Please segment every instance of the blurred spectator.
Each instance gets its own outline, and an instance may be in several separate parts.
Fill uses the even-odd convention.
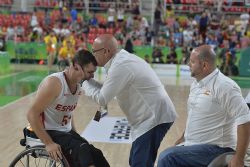
[[[33,28],[33,31],[37,31],[38,37],[40,42],[42,39],[43,35],[43,31],[42,27],[38,24]]]
[[[65,7],[64,6],[60,15],[60,19],[62,24],[66,24],[68,21],[67,17],[69,13],[68,9]]]
[[[155,47],[153,48],[152,59],[153,57],[152,63],[164,63],[163,58],[163,54],[160,48]]]
[[[64,22],[63,27],[61,30],[61,36],[63,40],[65,37],[70,35],[71,33],[71,32],[68,27],[68,25],[69,24],[65,23]]]
[[[176,18],[173,25],[174,33],[178,33],[180,28],[179,20],[180,19]]]
[[[68,62],[67,64],[68,66],[70,61],[71,63],[71,59],[74,57],[75,53],[75,50],[71,42],[72,41],[67,40],[66,43],[66,45],[62,46],[59,51],[58,55],[58,59],[59,61],[66,60]]]
[[[183,30],[183,42],[184,46],[190,46],[192,41],[193,36],[193,32],[191,28],[192,27],[189,27]]]
[[[203,40],[203,42],[205,42],[206,36],[206,34],[208,23],[209,22],[207,14],[204,12],[203,12],[200,19],[199,24],[199,32],[202,36]]]
[[[179,32],[175,32],[173,38],[175,46],[182,46],[183,42],[183,34]]]
[[[37,31],[31,31],[29,35],[29,42],[40,42],[39,36]]]
[[[23,40],[25,31],[23,26],[20,24],[16,26],[15,29],[16,37],[22,40]]]
[[[58,6],[60,11],[61,13],[65,5],[64,4],[64,0],[59,0]]]
[[[121,27],[123,22],[124,22],[124,10],[120,4],[119,7],[117,11],[117,19],[119,26],[120,27]]]
[[[46,7],[45,11],[44,24],[46,28],[49,28],[51,23],[51,18],[50,13]]]
[[[171,17],[175,16],[174,15],[174,11],[171,6],[167,6],[166,11],[166,18]]]
[[[77,10],[74,8],[72,8],[70,12],[71,17],[72,21],[72,22],[76,22],[77,20],[78,15],[77,17],[78,13]]]
[[[210,26],[212,30],[215,30],[219,28],[219,24],[218,17],[217,18],[216,14],[214,14],[211,19],[210,24]]]
[[[80,32],[81,32],[81,28],[80,25],[81,27],[80,22],[76,21],[75,21],[71,23],[69,28],[71,31]]]
[[[57,34],[55,35],[60,36],[61,34],[61,28],[59,24],[59,22],[57,22],[54,24],[53,31]]]
[[[131,4],[133,5],[132,14],[138,16],[136,15],[140,15],[140,13],[139,4],[135,3]]]
[[[249,16],[250,11],[249,13],[242,13],[240,16],[242,28],[242,34],[244,34],[246,30],[249,23],[250,14]]]
[[[47,54],[48,58],[48,69],[51,70],[53,64],[56,57],[57,47],[57,38],[54,31],[50,31],[50,33],[48,33],[48,35],[44,37],[44,41],[46,45]]]
[[[156,43],[156,46],[163,47],[167,46],[166,45],[166,39],[162,36],[158,36]]]
[[[240,41],[242,34],[242,25],[238,23],[237,25],[236,23],[236,29],[237,37],[238,41]]]
[[[162,36],[165,40],[166,42],[166,46],[169,46],[170,44],[171,39],[170,41],[171,37],[171,31],[168,25],[167,24],[163,24],[165,25],[160,26],[160,29],[158,35]]]
[[[151,45],[152,39],[154,34],[153,33],[149,28],[148,26],[145,30],[145,44],[147,45]]]
[[[159,5],[157,5],[155,10],[154,13],[154,31],[156,35],[158,35],[159,29],[162,23],[161,12],[161,6]]]
[[[5,35],[4,29],[0,24],[0,37],[5,37],[6,33]]]
[[[134,20],[133,15],[129,14],[128,15],[126,22],[126,28],[129,33],[131,31],[134,24]]]
[[[89,21],[89,25],[93,27],[98,27],[98,20],[94,12],[93,14]]]
[[[116,38],[119,43],[120,41],[121,46],[123,44],[125,36],[124,35],[124,31],[123,33],[121,28],[117,29],[117,30],[115,34],[115,38]]]
[[[110,28],[114,28],[115,26],[115,17],[116,13],[113,3],[110,3],[110,5],[108,9],[108,27]]]
[[[10,25],[7,29],[6,37],[6,41],[9,40],[14,40],[15,36],[15,30],[12,24],[10,24]]]
[[[82,32],[86,37],[89,32],[89,27],[87,23],[85,22],[83,22],[82,27]]]
[[[68,6],[70,10],[73,6],[73,0],[68,0]]]
[[[228,50],[225,55],[221,66],[220,69],[221,70],[223,74],[231,76],[237,76],[239,73],[238,68],[235,64],[235,58],[229,50]]]
[[[211,45],[213,49],[216,50],[216,49],[218,45],[218,40],[217,42],[216,38],[213,33],[209,34],[208,33],[206,40],[206,44],[210,45],[210,47]]]
[[[146,30],[144,29],[150,26],[149,25],[148,21],[145,17],[141,16],[138,16],[137,18],[139,22],[140,29]]]
[[[194,47],[192,48],[197,47],[203,44],[203,40],[202,35],[197,35],[195,33],[192,39],[191,46]]]
[[[31,27],[34,27],[38,25],[38,22],[37,17],[35,12],[33,12],[31,18],[31,22],[30,23]]]
[[[124,49],[128,52],[130,53],[134,53],[133,45],[131,37],[131,34],[127,34],[126,40],[125,41],[125,45]]]
[[[76,48],[75,47],[76,42],[75,37],[75,32],[73,31],[71,32],[69,33],[71,34],[67,34],[64,38],[63,43],[62,41],[62,46],[66,46],[68,42],[70,42],[72,47]]]
[[[76,39],[75,49],[76,48],[75,50],[78,51],[83,49],[88,50],[87,47],[87,45],[85,41],[83,36],[78,35]]]
[[[167,60],[166,61],[167,64],[178,64],[177,55],[174,48],[171,48],[170,52],[167,56]]]

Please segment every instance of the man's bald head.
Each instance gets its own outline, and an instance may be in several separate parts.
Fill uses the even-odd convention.
[[[95,57],[98,63],[98,66],[104,66],[118,51],[118,43],[116,39],[115,39],[113,35],[109,34],[104,34],[99,36],[94,40],[93,47],[92,45],[93,54]]]
[[[196,78],[197,81],[199,81],[204,78],[210,74],[215,70],[216,66],[216,55],[212,47],[208,45],[203,45],[196,48],[191,52],[189,64],[190,69],[192,78],[193,77]]]
[[[118,47],[118,43],[116,39],[115,39],[113,35],[109,34],[105,34],[98,36],[94,41],[93,46],[98,45],[96,46],[102,47],[109,50],[111,53],[115,54],[117,51]]]
[[[201,61],[205,61],[209,63],[210,65],[215,67],[216,65],[216,54],[213,48],[209,45],[202,45],[198,47],[193,50],[192,52],[197,52],[198,54],[198,56]]]

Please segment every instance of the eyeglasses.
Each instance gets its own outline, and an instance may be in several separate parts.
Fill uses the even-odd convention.
[[[92,53],[95,53],[100,51],[106,48],[99,48],[101,49],[93,50],[92,49]]]

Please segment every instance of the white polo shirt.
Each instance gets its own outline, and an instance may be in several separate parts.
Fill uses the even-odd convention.
[[[105,105],[115,97],[126,116],[132,128],[132,132],[131,133],[133,141],[140,136],[154,127],[160,124],[165,123],[174,122],[176,116],[176,112],[173,104],[162,84],[156,74],[152,69],[149,64],[142,59],[122,49],[104,66],[107,72],[107,77],[102,86],[92,79],[83,83],[83,87],[86,95],[92,97],[97,103],[101,105]]]
[[[212,73],[200,81],[199,82],[195,81],[191,84],[190,93],[188,100],[188,115],[184,137],[185,137],[185,141],[184,145],[205,144],[215,144],[222,147],[230,147],[234,149],[236,148],[237,134],[237,125],[243,124],[250,121],[250,112],[248,107],[241,93],[241,89],[239,87],[234,81],[227,77],[223,74],[216,68]]]

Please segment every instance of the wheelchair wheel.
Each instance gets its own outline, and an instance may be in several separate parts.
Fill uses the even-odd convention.
[[[10,167],[69,167],[68,163],[65,157],[61,160],[59,162],[54,160],[50,158],[45,148],[41,147],[32,147],[25,150],[18,155],[17,156],[11,163],[9,166]]]

